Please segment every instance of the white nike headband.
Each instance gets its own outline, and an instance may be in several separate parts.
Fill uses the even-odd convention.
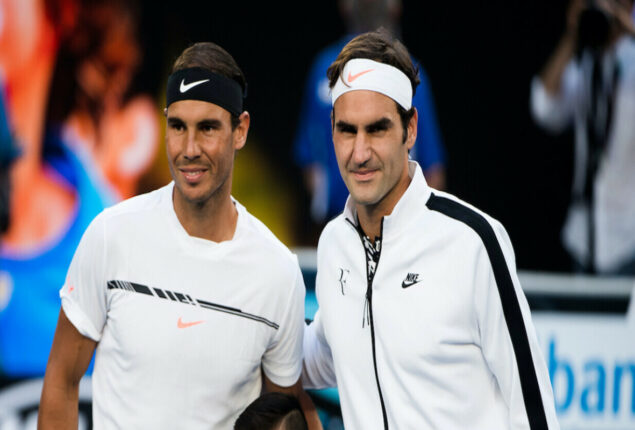
[[[334,105],[337,99],[342,95],[348,92],[358,90],[368,90],[377,92],[390,97],[406,110],[410,109],[412,105],[412,86],[409,78],[401,71],[393,66],[368,59],[357,58],[348,61],[344,67],[340,76],[331,90],[332,105]]]
[[[225,109],[235,116],[239,116],[243,111],[243,91],[239,83],[229,78],[202,68],[187,68],[178,70],[170,75],[167,82],[166,101],[166,107],[174,102],[182,100],[199,100],[215,104]]]

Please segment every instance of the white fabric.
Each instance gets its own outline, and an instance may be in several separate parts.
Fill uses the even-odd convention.
[[[596,235],[595,266],[599,272],[609,272],[635,257],[635,41],[625,37],[616,44],[615,51],[607,52],[603,60],[606,80],[609,74],[607,66],[616,61],[620,68],[612,121],[608,134],[607,149],[603,155],[594,184],[595,204],[594,210]],[[531,86],[531,112],[537,122],[552,132],[561,132],[573,121],[575,133],[575,144],[573,189],[574,193],[581,191],[584,184],[587,155],[586,128],[585,120],[590,98],[590,58],[584,57],[579,64],[572,60],[568,65],[562,77],[560,94],[549,94],[539,77],[534,77]],[[588,248],[587,225],[588,213],[584,207],[574,202],[570,207],[562,234],[565,247],[581,264],[588,259]]]
[[[304,317],[304,286],[297,259],[266,227],[235,201],[239,216],[233,240],[217,243],[189,236],[174,213],[172,199],[173,183],[154,192],[128,200],[101,213],[87,229],[72,261],[64,287],[60,291],[64,312],[82,334],[98,341],[93,378],[93,416],[95,429],[126,428],[175,429],[231,429],[238,415],[261,391],[261,366],[271,381],[282,386],[293,385],[300,376]],[[124,289],[109,289],[106,284],[112,280],[132,282],[163,291],[164,298],[154,289],[150,295]],[[168,299],[167,290],[185,295],[185,303]],[[202,307],[199,301],[221,305],[213,309]],[[278,324],[278,330],[262,321]],[[247,314],[264,320],[251,319]]]
[[[350,91],[361,90],[368,90],[377,92],[387,96],[394,100],[406,110],[410,109],[412,105],[412,84],[406,75],[396,67],[386,64],[367,59],[356,58],[347,62],[331,91],[331,97],[333,106],[340,96]]]
[[[431,194],[418,164],[410,162],[412,182],[390,215],[383,219],[382,247],[372,287],[372,306],[378,375],[390,429],[432,429],[456,430],[529,429],[516,359],[489,257],[479,236],[467,225],[425,206]],[[373,361],[371,330],[368,324],[362,325],[367,287],[366,267],[362,243],[354,225],[355,215],[350,197],[345,212],[326,226],[318,244],[316,291],[319,307],[314,321],[305,328],[303,384],[309,389],[338,385],[345,429],[383,429],[382,412]],[[531,320],[530,311],[516,274],[513,250],[504,228],[494,219],[470,207],[485,218],[492,228],[503,252],[518,300],[525,328],[547,420],[550,429],[558,429],[552,391],[547,368]],[[435,195],[442,196],[467,206],[451,195],[434,190]],[[420,281],[404,289],[401,284],[408,279]]]

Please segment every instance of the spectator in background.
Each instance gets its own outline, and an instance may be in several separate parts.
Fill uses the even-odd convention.
[[[304,181],[311,198],[310,214],[314,223],[319,227],[343,210],[348,193],[339,171],[332,143],[331,120],[331,102],[326,71],[341,50],[355,35],[382,27],[398,36],[400,32],[399,23],[403,3],[399,0],[339,0],[338,4],[346,25],[348,33],[333,45],[327,47],[317,55],[310,69],[305,89],[301,115],[294,144],[294,156],[297,163],[303,170]],[[445,189],[445,155],[439,130],[431,91],[423,68],[419,65],[419,78],[421,82],[417,89],[413,102],[419,113],[419,139],[410,154],[411,158],[418,161],[423,168],[426,179],[430,185],[438,189]]]
[[[19,157],[12,157],[8,170],[10,198],[8,226],[0,238],[0,374],[10,380],[44,375],[47,355],[53,338],[59,305],[58,291],[64,280],[65,271],[83,232],[94,216],[112,201],[105,186],[46,120],[52,74],[61,44],[67,41],[76,24],[78,3],[72,0],[7,0],[0,3],[3,24],[0,29],[0,65],[8,128],[19,149]]]
[[[572,191],[572,199],[562,234],[563,244],[570,254],[576,271],[605,274],[635,274],[635,49],[632,0],[572,0],[569,5],[565,32],[540,74],[533,79],[531,86],[531,112],[537,122],[551,132],[561,132],[573,122],[575,134],[575,167]]]
[[[0,258],[0,373],[10,380],[44,375],[59,309],[58,292],[73,254],[85,229],[99,212],[119,199],[136,193],[136,182],[156,152],[158,145],[158,115],[149,97],[129,94],[131,80],[139,61],[140,50],[135,37],[136,16],[130,2],[122,0],[7,0],[0,3],[3,24],[0,28],[0,64],[8,129],[21,151],[18,158],[14,151],[0,176],[8,176],[10,203],[6,228],[1,237]]]
[[[265,393],[251,403],[239,416],[234,426],[234,430],[308,430],[307,423],[302,413],[300,405],[297,398],[283,393],[271,392],[273,393]]]
[[[137,183],[142,174],[148,169],[158,150],[159,138],[159,117],[152,98],[147,94],[131,93],[131,84],[142,58],[142,54],[137,35],[138,11],[130,0],[93,0],[87,2],[79,9],[78,24],[68,41],[61,47],[53,80],[49,108],[49,120],[53,123],[62,124],[62,136],[69,146],[99,172],[118,200],[131,197],[137,193]]]

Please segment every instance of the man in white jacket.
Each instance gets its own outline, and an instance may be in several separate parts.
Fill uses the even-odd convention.
[[[340,171],[350,193],[344,212],[329,223],[322,233],[318,247],[317,296],[320,308],[305,333],[303,382],[306,389],[338,386],[345,428],[350,429],[559,429],[546,364],[541,354],[529,310],[516,274],[512,245],[501,223],[452,196],[429,188],[417,163],[407,159],[417,135],[417,112],[410,103],[418,81],[406,47],[382,30],[360,35],[345,46],[328,71],[332,97],[333,140]]]

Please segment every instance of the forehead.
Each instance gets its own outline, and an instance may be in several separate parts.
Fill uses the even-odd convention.
[[[347,92],[338,98],[333,106],[334,118],[334,122],[343,121],[352,124],[368,124],[383,118],[395,120],[398,118],[397,103],[389,97],[377,92],[368,90],[356,90]]]
[[[195,100],[180,100],[169,105],[167,109],[167,118],[178,118],[187,122],[194,122],[206,119],[214,119],[222,121],[230,121],[230,113],[225,109],[215,104],[203,101]]]

